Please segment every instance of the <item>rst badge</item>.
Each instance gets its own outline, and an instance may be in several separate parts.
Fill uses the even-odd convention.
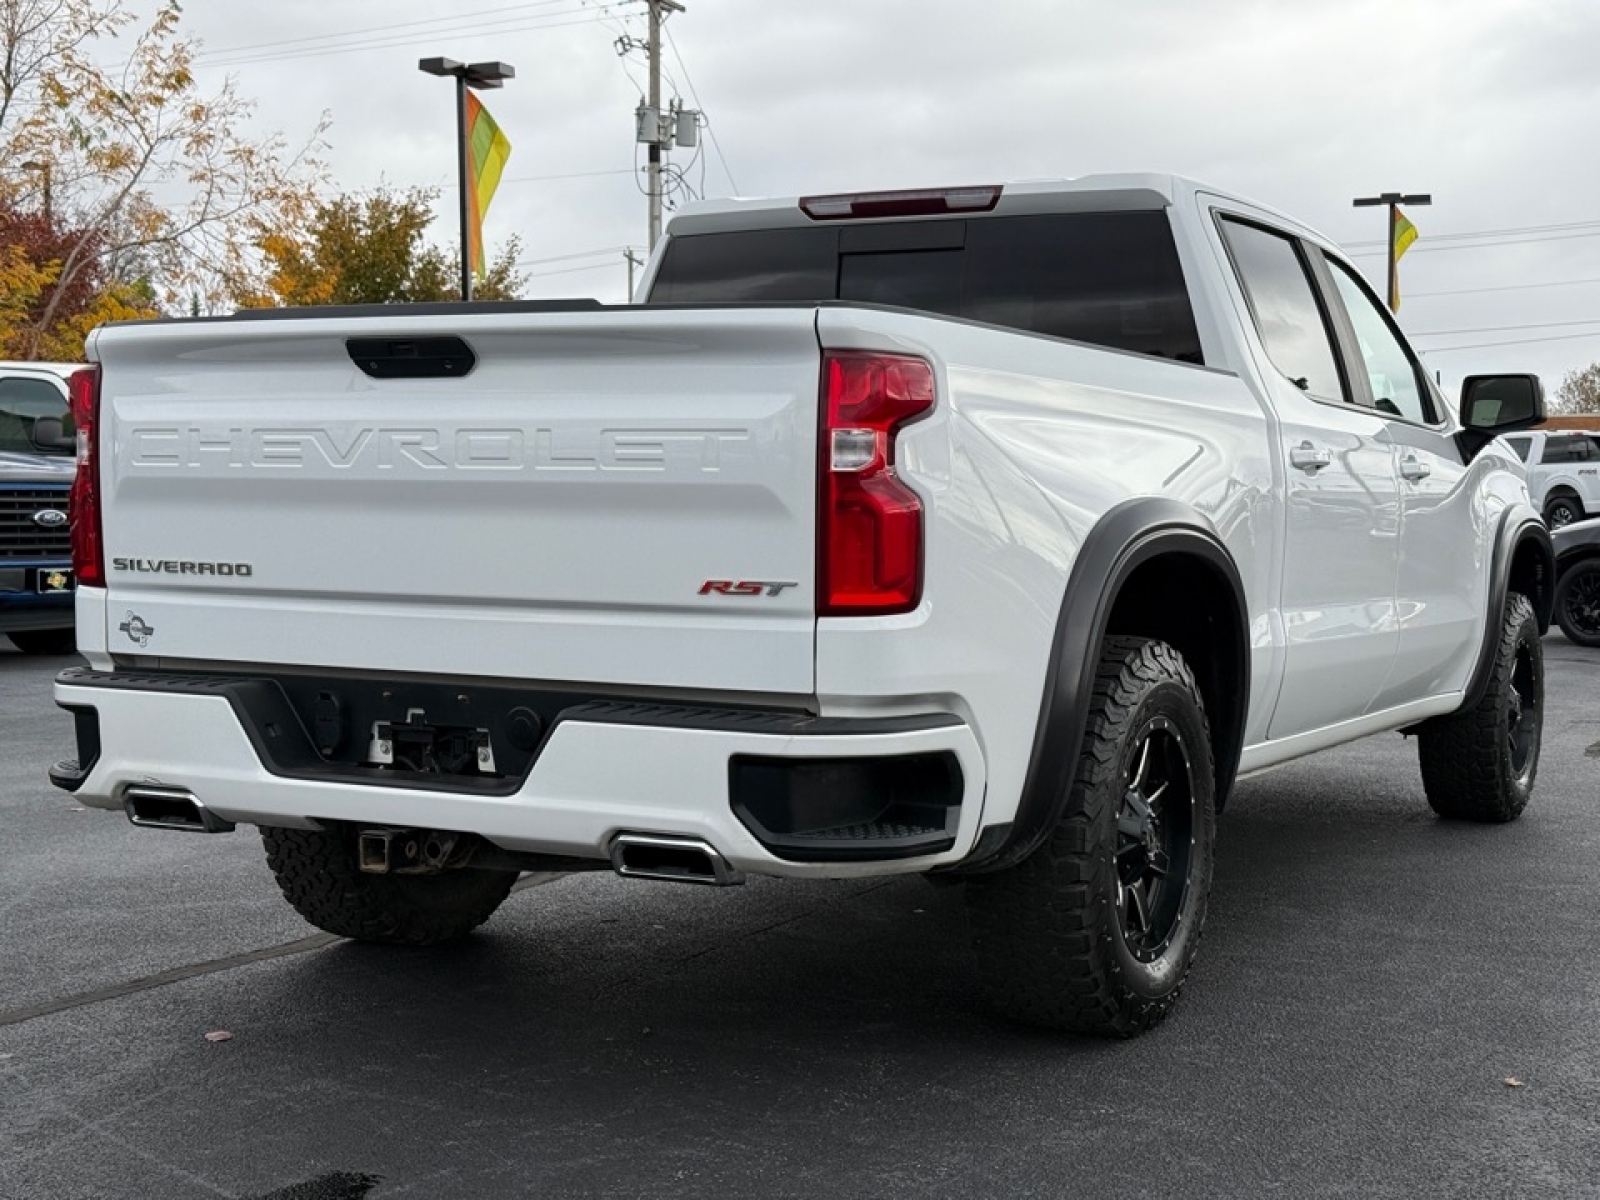
[[[776,597],[786,589],[798,586],[797,582],[708,580],[700,586],[699,596],[716,595],[753,597],[757,596]]]

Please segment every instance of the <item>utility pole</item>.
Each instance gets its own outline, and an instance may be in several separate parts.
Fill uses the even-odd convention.
[[[632,248],[628,246],[623,253],[628,265],[628,276],[627,299],[630,304],[633,302],[635,281],[634,271],[636,266],[643,265],[644,260],[637,257]]]
[[[1372,197],[1357,198],[1353,200],[1353,207],[1387,206],[1388,212],[1387,235],[1387,301],[1391,312],[1397,312],[1399,305],[1396,243],[1397,206],[1403,203],[1415,206],[1431,206],[1431,194],[1406,194],[1391,192]]]
[[[661,28],[664,12],[685,12],[684,6],[676,0],[647,0],[649,12],[647,50],[649,74],[647,107],[659,125],[661,110]],[[650,141],[648,147],[647,188],[649,203],[648,234],[648,250],[653,252],[661,233],[662,211],[662,139],[658,133]]]

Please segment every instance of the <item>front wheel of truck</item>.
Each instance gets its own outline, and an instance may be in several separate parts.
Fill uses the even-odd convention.
[[[1513,592],[1506,599],[1488,681],[1476,703],[1448,716],[1431,719],[1418,730],[1419,765],[1429,805],[1443,818],[1487,823],[1507,823],[1519,816],[1530,798],[1540,753],[1544,689],[1542,650],[1537,619],[1529,599]]]
[[[503,902],[520,874],[515,871],[462,868],[431,875],[362,873],[357,864],[356,829],[305,830],[265,827],[261,831],[269,865],[289,903],[312,925],[336,935],[370,943],[425,946],[461,938],[483,923]]]
[[[995,874],[975,876],[966,885],[980,983],[1001,1015],[1026,1024],[1103,1036],[1128,1037],[1154,1026],[1170,1012],[1189,972],[1204,920],[1213,862],[1215,778],[1208,726],[1196,679],[1180,654],[1164,642],[1117,635],[1104,644],[1075,780],[1059,823],[1046,842],[1020,864]]]

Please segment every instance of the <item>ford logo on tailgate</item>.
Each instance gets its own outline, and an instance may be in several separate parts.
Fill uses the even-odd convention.
[[[68,514],[59,510],[46,509],[32,513],[32,520],[35,524],[45,528],[53,529],[65,526],[68,522]]]

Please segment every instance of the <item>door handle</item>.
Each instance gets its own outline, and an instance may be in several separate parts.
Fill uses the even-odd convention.
[[[1430,475],[1431,469],[1427,463],[1409,455],[1401,460],[1400,473],[1403,478],[1409,481],[1419,481]]]
[[[1331,464],[1332,460],[1331,450],[1315,448],[1310,441],[1304,441],[1299,445],[1291,448],[1289,457],[1291,465],[1296,468],[1313,473]]]

